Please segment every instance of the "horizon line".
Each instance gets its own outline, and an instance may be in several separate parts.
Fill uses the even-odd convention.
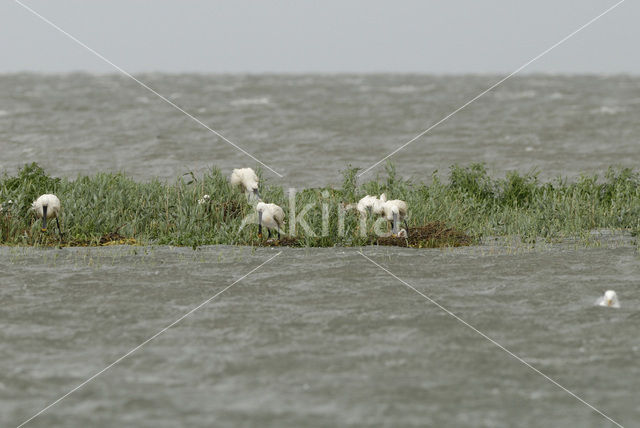
[[[263,75],[302,76],[314,75],[323,76],[355,75],[360,76],[374,76],[387,75],[410,76],[496,76],[509,74],[508,72],[492,71],[449,71],[445,72],[435,71],[270,71],[266,70],[260,71],[209,71],[187,70],[182,71],[142,70],[131,73],[138,75],[160,74],[167,75],[212,75],[225,76],[236,75],[259,76]],[[640,77],[640,70],[638,71],[532,71],[520,73],[520,77],[527,76],[608,76],[619,76]],[[106,71],[96,71],[79,69],[63,70],[34,70],[24,69],[22,70],[0,70],[0,76],[20,74],[48,75],[79,74],[94,75],[99,76],[120,75],[116,72]]]

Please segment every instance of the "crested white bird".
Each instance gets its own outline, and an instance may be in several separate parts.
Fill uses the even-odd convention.
[[[258,187],[259,179],[257,175],[252,168],[241,168],[239,169],[234,169],[230,176],[230,184],[233,186],[238,186],[242,187],[245,192],[255,195],[260,200],[260,196],[258,192]]]
[[[386,194],[384,193],[383,193],[373,201],[372,211],[374,215],[380,216],[384,214],[384,210],[383,208],[384,204],[387,200]]]
[[[616,292],[612,290],[607,290],[602,297],[598,298],[596,302],[597,306],[620,308],[620,304]]]
[[[356,208],[360,214],[365,215],[371,212],[378,199],[376,196],[367,195],[360,199],[356,206]]]
[[[284,225],[284,212],[282,208],[276,204],[260,202],[255,206],[258,213],[259,237],[262,237],[262,225],[264,224],[268,231],[268,236],[270,239],[271,229],[276,229],[279,239],[280,237],[280,232]]]
[[[404,220],[406,229],[409,229],[406,223],[406,218],[408,210],[407,202],[400,200],[387,200],[386,194],[381,194],[380,199],[381,203],[380,207],[374,207],[379,210],[386,220],[392,222],[392,233],[396,234],[398,231],[398,223]]]
[[[32,210],[36,213],[37,218],[42,219],[42,227],[41,229],[43,232],[47,230],[47,224],[46,226],[47,219],[55,218],[60,235],[62,235],[58,217],[61,209],[61,204],[59,198],[52,194],[44,194],[37,198],[32,204]]]

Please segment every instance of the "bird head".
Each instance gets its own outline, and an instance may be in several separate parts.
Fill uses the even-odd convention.
[[[384,208],[385,202],[381,200],[376,198],[373,202],[371,207],[372,213],[378,215],[382,215],[384,211]]]
[[[253,196],[255,196],[259,201],[261,198],[261,196],[260,196],[257,183],[256,184],[256,185],[251,188],[251,192]]]

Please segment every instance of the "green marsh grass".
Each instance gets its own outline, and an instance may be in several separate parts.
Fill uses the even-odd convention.
[[[297,223],[295,245],[311,247],[365,245],[371,238],[360,234],[360,219],[355,210],[348,211],[344,217],[344,234],[339,234],[339,206],[357,201],[366,194],[378,195],[384,192],[391,199],[404,199],[409,205],[409,226],[414,227],[440,221],[477,239],[483,236],[515,236],[527,242],[575,237],[587,239],[593,229],[625,229],[636,233],[640,227],[640,175],[631,169],[610,168],[604,176],[584,176],[572,181],[563,178],[542,182],[535,171],[526,173],[510,172],[503,178],[490,177],[484,165],[452,166],[445,178],[434,172],[430,184],[412,182],[399,177],[393,165],[388,163],[385,174],[363,183],[356,182],[357,168],[346,168],[341,188],[315,188],[298,190],[295,199],[298,214],[306,205],[311,204],[304,218],[311,229],[311,234]],[[107,239],[115,242],[198,247],[217,244],[248,245],[258,244],[257,225],[248,224],[241,228],[242,220],[255,211],[243,193],[229,186],[227,178],[215,167],[200,177],[189,173],[169,183],[156,180],[138,182],[121,173],[103,173],[71,179],[50,177],[38,164],[29,164],[12,176],[5,173],[0,179],[0,245],[56,245],[57,230],[51,226],[44,236],[40,231],[40,223],[30,211],[30,204],[42,193],[56,193],[62,204],[63,245],[99,245]],[[286,214],[286,231],[289,232],[289,196],[285,190],[262,179],[261,194],[265,200],[282,206]],[[328,214],[328,227],[323,235],[323,211]],[[212,198],[203,204],[197,203],[206,194]],[[372,231],[373,221],[368,221],[368,232]]]

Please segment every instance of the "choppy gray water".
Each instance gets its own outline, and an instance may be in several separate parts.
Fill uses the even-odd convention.
[[[269,173],[264,174],[275,182],[300,187],[340,183],[340,172],[348,163],[365,169],[499,80],[500,76],[322,75],[283,76],[257,75],[238,76],[174,75],[140,75],[140,79],[287,177],[281,180]],[[123,170],[139,178],[159,177],[173,179],[182,173],[215,165],[226,173],[238,166],[256,166],[255,162],[128,78],[121,76],[15,74],[0,76],[0,169],[12,171],[26,162],[37,161],[53,173],[72,176],[108,170]],[[513,77],[393,157],[403,175],[427,181],[435,169],[445,171],[453,163],[485,162],[494,170],[539,168],[544,176],[600,172],[612,163],[635,167],[640,161],[638,146],[640,135],[640,77],[550,76]]]
[[[614,426],[600,416],[359,255],[356,249],[285,249],[281,255],[33,421],[33,426],[351,426],[586,427]],[[630,237],[616,242],[578,251],[567,245],[553,245],[535,249],[489,246],[452,250],[363,249],[365,253],[625,426],[639,426],[640,366],[638,256]],[[0,249],[2,320],[0,355],[0,424],[13,427],[275,254],[276,250],[223,247],[192,249],[131,247],[56,250]],[[620,293],[623,307],[617,311],[593,306],[595,299],[609,286]]]
[[[284,249],[281,255],[26,425],[50,427],[300,426],[601,427],[614,425],[358,254],[356,249]],[[626,427],[640,426],[640,315],[639,258],[634,237],[616,235],[598,237],[602,245],[553,244],[530,247],[499,242],[455,250],[364,248],[363,252]],[[0,426],[16,426],[275,254],[274,250],[227,247],[192,249],[164,247],[64,249],[0,248]],[[297,186],[325,185],[340,182],[338,171],[348,163],[366,167],[496,81],[496,76],[183,76],[145,75],[140,78],[287,176],[281,181],[265,172],[270,181]],[[252,162],[126,78],[113,76],[20,74],[0,77],[0,169],[11,172],[25,162],[38,161],[54,174],[71,175],[121,169],[139,178],[169,178],[214,164],[226,171]],[[638,165],[640,78],[531,76],[511,80],[394,157],[403,174],[422,180],[456,162],[486,161],[494,171],[538,166],[545,176],[601,172],[611,164]],[[619,293],[623,308],[614,311],[592,306],[595,299],[610,287]]]

